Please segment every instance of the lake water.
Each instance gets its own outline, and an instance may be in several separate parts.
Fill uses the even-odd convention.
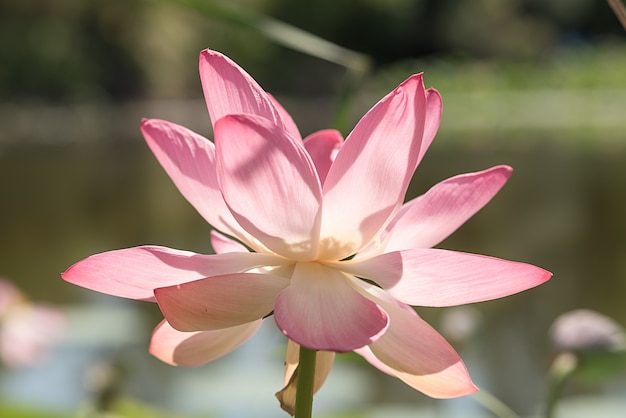
[[[224,359],[195,370],[182,370],[161,364],[147,354],[148,334],[161,317],[155,305],[104,296],[64,283],[58,275],[76,261],[96,252],[144,244],[156,244],[200,252],[210,252],[209,228],[178,193],[137,134],[124,139],[41,142],[23,140],[0,143],[0,274],[15,281],[33,299],[57,303],[70,315],[70,333],[45,364],[33,369],[5,373],[1,379],[4,398],[65,412],[77,410],[91,396],[85,382],[114,363],[125,375],[120,391],[145,402],[179,412],[209,412],[221,417],[252,416],[254,410],[265,416],[282,416],[272,394],[282,386],[282,339],[270,320],[255,339]],[[529,415],[538,409],[544,396],[545,375],[552,353],[546,332],[558,314],[580,307],[595,309],[626,325],[626,137],[623,130],[565,129],[459,129],[452,123],[440,133],[417,172],[408,195],[416,196],[440,180],[459,173],[481,170],[497,164],[509,164],[515,169],[512,179],[490,204],[439,247],[534,263],[553,272],[555,277],[545,285],[516,296],[476,305],[483,322],[477,338],[456,344],[475,380],[522,414]],[[434,402],[350,357],[340,361],[315,403],[321,414],[343,409],[369,411],[371,406],[407,405],[442,409],[450,416],[472,401]],[[626,394],[624,374],[599,388],[576,387],[574,393]],[[436,327],[447,310],[417,309]]]

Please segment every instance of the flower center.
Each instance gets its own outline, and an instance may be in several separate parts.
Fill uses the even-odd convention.
[[[326,237],[321,240],[318,247],[317,260],[322,261],[338,261],[344,259],[353,255],[355,246],[353,242],[340,241],[333,237]]]

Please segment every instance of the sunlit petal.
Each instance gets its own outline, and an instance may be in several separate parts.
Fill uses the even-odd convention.
[[[203,50],[200,55],[199,71],[205,99],[210,117],[214,127],[216,122],[224,116],[232,114],[244,114],[257,115],[270,121],[277,126],[286,129],[281,117],[281,113],[275,108],[273,100],[269,96],[247,72],[229,58],[218,52],[210,50]]]
[[[370,363],[384,372],[397,377],[415,389],[435,398],[451,398],[469,394],[476,391],[465,366],[457,353],[443,337],[424,321],[409,307],[391,299],[379,288],[364,283],[360,286],[371,298],[383,307],[390,317],[390,326],[381,338],[368,346],[355,351],[360,354]]]
[[[155,156],[181,193],[207,222],[219,230],[242,239],[247,239],[247,235],[234,219],[225,204],[219,189],[215,164],[215,148],[212,142],[188,129],[170,122],[152,119],[146,119],[141,122],[141,130],[147,143]]]
[[[195,367],[214,360],[228,353],[249,339],[258,329],[262,323],[260,319],[255,321],[224,329],[194,332],[182,332],[175,329],[164,319],[153,331],[149,352],[163,362],[176,366]]]
[[[407,80],[373,107],[361,120],[346,139],[330,169],[323,186],[324,202],[321,242],[327,245],[321,247],[320,259],[339,259],[347,257],[365,246],[380,232],[396,209],[402,204],[407,187],[417,165],[424,129],[426,97],[421,75],[416,75]]]
[[[158,288],[153,291],[163,314],[172,327],[180,331],[197,331],[221,329],[235,326],[260,319],[270,314],[274,307],[274,301],[279,292],[289,284],[289,280],[275,275],[251,273],[239,273],[211,277],[167,287]]]
[[[315,168],[301,143],[264,119],[242,115],[223,117],[216,125],[215,134],[220,185],[225,200],[234,216],[242,227],[271,250],[283,256],[298,260],[310,260],[315,257],[320,224],[321,200],[321,189]]]
[[[425,121],[423,138],[420,147],[419,156],[417,162],[419,164],[430,146],[438,130],[440,124],[442,113],[442,100],[438,91],[432,88],[426,89],[426,98]]]
[[[71,266],[62,276],[66,281],[89,289],[116,296],[134,299],[154,301],[153,290],[158,287],[164,287],[215,275],[246,271],[260,266],[285,264],[284,260],[275,256],[257,253],[232,253],[217,255],[207,255],[155,246],[143,246],[111,251],[93,255]]]
[[[551,278],[551,273],[532,265],[479,255],[436,249],[418,249],[387,253],[367,259],[342,263],[342,269],[357,276],[372,280],[381,286],[391,295],[401,301],[411,305],[440,307],[458,305],[496,299],[523,291],[541,284]]]
[[[430,248],[440,243],[488,203],[506,182],[512,173],[512,169],[507,166],[498,166],[479,172],[459,175],[440,182],[423,195],[416,198],[404,205],[387,228],[387,234],[384,241],[384,252],[415,248]]]

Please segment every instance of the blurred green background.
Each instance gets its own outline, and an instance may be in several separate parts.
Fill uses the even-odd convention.
[[[435,86],[443,96],[444,114],[440,132],[414,179],[408,197],[416,196],[446,177],[499,164],[512,164],[515,174],[495,200],[440,246],[527,262],[552,270],[555,278],[539,288],[506,299],[475,305],[482,319],[479,333],[471,340],[455,341],[474,379],[525,417],[537,413],[545,397],[545,373],[553,354],[546,333],[557,315],[580,306],[597,310],[626,325],[626,46],[626,33],[605,2],[590,0],[440,0],[242,0],[226,2],[196,1],[102,0],[0,1],[0,274],[18,284],[31,298],[61,304],[71,319],[70,335],[40,368],[5,371],[0,380],[0,402],[12,407],[46,411],[66,416],[101,398],[105,390],[88,382],[101,365],[119,379],[103,379],[113,399],[131,399],[151,407],[126,407],[121,416],[158,416],[153,407],[196,416],[283,416],[271,394],[282,386],[281,338],[271,327],[231,356],[197,370],[180,370],[161,364],[146,353],[150,331],[161,317],[156,306],[101,296],[63,282],[58,275],[76,261],[96,252],[146,243],[209,253],[209,228],[178,193],[144,144],[138,128],[141,117],[164,118],[211,136],[197,70],[198,52],[207,47],[223,52],[243,67],[288,108],[304,135],[334,125],[345,133],[371,105],[412,73],[424,72],[427,86]],[[321,416],[392,416],[389,408],[406,405],[414,416],[467,416],[473,401],[432,401],[346,355],[316,400]],[[278,39],[267,29],[278,20],[356,52],[337,64],[287,47],[292,31]],[[624,372],[599,386],[572,385],[567,395],[626,396]],[[445,310],[418,309],[435,327],[443,321]],[[355,56],[360,67],[347,67]]]

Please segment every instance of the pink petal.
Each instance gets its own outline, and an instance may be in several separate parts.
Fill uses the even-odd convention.
[[[210,50],[201,51],[199,68],[202,85],[209,114],[214,127],[217,121],[224,116],[232,114],[245,114],[256,115],[268,120],[286,130],[286,125],[282,120],[280,111],[276,109],[272,100],[250,75],[229,58],[218,52]]]
[[[375,281],[391,295],[403,302],[411,305],[439,307],[465,304],[490,300],[514,294],[542,284],[551,277],[551,273],[532,265],[479,255],[436,249],[418,249],[387,253],[364,260],[351,262],[337,263],[337,268],[361,277]]]
[[[203,218],[215,228],[242,239],[246,239],[247,235],[233,218],[223,200],[218,184],[215,163],[215,149],[213,143],[201,136],[181,126],[166,121],[154,120],[142,120],[141,128],[144,138],[159,162],[165,170],[181,193],[194,207]]]
[[[71,266],[62,276],[65,281],[96,291],[125,298],[154,301],[153,289],[173,285],[215,275],[246,271],[260,266],[285,264],[283,260],[275,256],[256,253],[233,253],[217,255],[205,255],[184,251],[155,246],[138,247],[111,251],[93,255]]]
[[[450,398],[466,395],[478,390],[473,384],[465,366],[456,352],[442,336],[416,314],[410,307],[401,304],[385,295],[383,290],[363,283],[363,290],[389,314],[390,322],[389,328],[381,338],[367,347],[355,350],[374,366],[386,373],[397,377],[415,389],[435,398]]]
[[[402,204],[406,190],[417,164],[424,128],[426,97],[421,75],[416,75],[407,80],[373,107],[361,120],[347,138],[329,171],[323,186],[324,204],[321,241],[328,243],[320,258],[326,260],[341,259],[352,254],[365,246],[379,233],[395,210]]]
[[[231,211],[241,226],[272,251],[289,258],[299,260],[315,259],[319,232],[321,205],[321,189],[315,168],[301,143],[265,119],[243,115],[230,115],[219,120],[215,127],[215,135],[219,177],[222,193]]]
[[[235,326],[260,319],[270,314],[274,307],[274,301],[279,292],[289,284],[289,280],[282,277],[266,274],[244,273],[216,276],[172,286],[155,289],[154,293],[160,308],[168,322],[177,330],[188,332],[221,329]]]
[[[297,263],[289,286],[281,292],[276,301],[274,313],[277,325],[287,337],[295,342],[311,349],[341,352],[346,352],[373,342],[384,332],[388,324],[387,314],[375,304],[357,293],[348,282],[349,278],[340,272],[316,263]]]
[[[285,130],[295,139],[302,139],[301,135],[297,126],[293,120],[291,116],[276,98],[272,94],[267,93],[268,96],[277,111],[278,111],[285,126]]]
[[[420,146],[420,150],[417,164],[419,164],[434,139],[440,124],[442,112],[442,102],[441,97],[438,91],[432,88],[426,89],[426,110],[424,132],[422,141]]]
[[[213,229],[210,233],[211,246],[216,253],[219,254],[234,252],[249,252],[249,250],[242,244],[214,230]]]
[[[429,248],[438,244],[450,235],[490,201],[506,182],[512,173],[512,168],[505,166],[497,166],[484,171],[455,176],[439,183],[423,195],[416,198],[404,205],[387,228],[388,234],[385,238],[384,252],[416,248]]]
[[[153,331],[149,352],[163,362],[176,366],[195,367],[214,360],[228,353],[249,339],[258,329],[262,323],[260,319],[255,321],[224,329],[194,332],[182,332],[175,329],[164,319]]]
[[[343,138],[339,132],[335,130],[329,129],[315,132],[304,139],[304,146],[311,158],[316,168],[321,184],[325,181],[327,174],[339,150],[343,144]]]

